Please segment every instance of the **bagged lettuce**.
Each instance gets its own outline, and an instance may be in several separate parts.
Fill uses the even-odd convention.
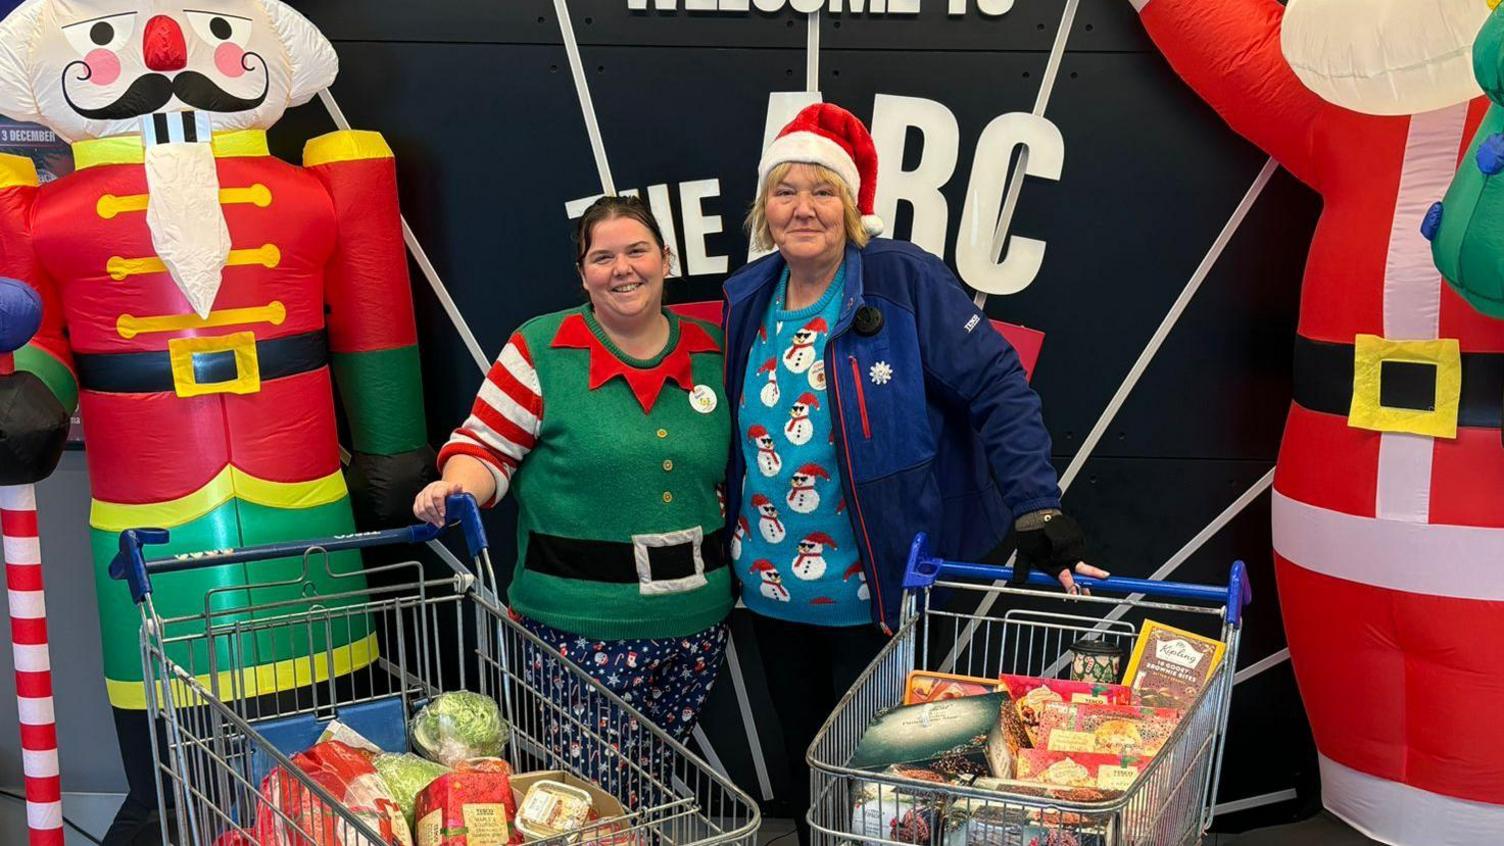
[[[449,767],[410,753],[376,755],[372,760],[375,770],[379,773],[404,816],[410,829],[414,822],[416,796],[437,778],[451,771]]]
[[[413,749],[425,757],[451,767],[464,759],[500,756],[509,736],[509,730],[496,701],[485,695],[464,691],[438,694],[415,715],[409,726]]]

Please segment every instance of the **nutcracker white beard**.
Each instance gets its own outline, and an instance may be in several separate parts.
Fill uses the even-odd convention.
[[[148,189],[147,223],[156,252],[195,312],[201,317],[207,317],[214,303],[231,247],[230,238],[219,200],[219,186],[212,146],[207,143],[166,143],[147,146],[145,153],[145,166]]]

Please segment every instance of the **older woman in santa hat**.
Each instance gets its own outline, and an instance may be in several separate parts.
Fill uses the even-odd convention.
[[[725,286],[726,389],[737,435],[728,470],[728,536],[738,539],[731,552],[769,676],[772,699],[797,778],[807,778],[804,750],[835,703],[896,627],[904,563],[915,532],[926,531],[943,557],[980,559],[1016,527],[1021,575],[1034,566],[1049,571],[1073,592],[1072,571],[1099,577],[1107,574],[1085,563],[1081,528],[1060,510],[1060,495],[1039,404],[1013,349],[996,333],[955,276],[939,259],[904,241],[871,240],[882,228],[872,213],[877,158],[868,131],[855,116],[833,104],[815,104],[802,111],[769,146],[759,165],[759,188],[747,225],[755,246],[776,251],[734,273]],[[795,819],[804,840],[806,791],[796,784]],[[737,528],[776,525],[776,533]]]

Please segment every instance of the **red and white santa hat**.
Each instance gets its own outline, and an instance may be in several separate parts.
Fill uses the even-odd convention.
[[[880,235],[884,228],[882,220],[873,213],[877,171],[877,155],[869,131],[856,116],[841,107],[827,103],[817,103],[804,108],[780,132],[764,152],[759,165],[758,184],[764,191],[769,173],[778,165],[789,162],[821,165],[833,171],[844,181],[856,200],[864,229],[872,236]]]

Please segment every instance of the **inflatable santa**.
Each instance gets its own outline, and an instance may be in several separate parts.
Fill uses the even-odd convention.
[[[1472,77],[1468,48],[1490,8],[1485,0],[1289,0],[1133,0],[1152,39],[1180,76],[1234,128],[1323,196],[1324,205],[1305,270],[1295,357],[1294,393],[1276,469],[1272,509],[1278,585],[1293,667],[1318,746],[1325,807],[1376,839],[1397,845],[1504,843],[1504,736],[1493,710],[1504,693],[1496,662],[1504,658],[1504,450],[1500,443],[1501,386],[1504,382],[1504,326],[1473,311],[1442,282],[1420,229],[1428,207],[1442,194],[1486,106]]]
[[[266,131],[290,107],[307,101],[334,80],[338,58],[313,24],[278,0],[221,0],[208,4],[114,0],[25,0],[0,23],[0,114],[45,125],[72,144],[76,172],[41,186],[29,159],[0,154],[0,275],[18,277],[41,293],[45,319],[31,344],[16,353],[16,375],[0,377],[5,407],[50,408],[52,425],[63,426],[76,402],[82,414],[93,500],[90,517],[106,675],[131,791],[107,842],[129,842],[155,805],[136,612],[124,583],[109,580],[105,569],[125,528],[169,528],[172,542],[159,555],[350,533],[357,527],[351,508],[372,523],[400,518],[432,460],[423,418],[416,337],[390,148],[375,132],[340,131],[308,141],[300,168],[269,155]],[[253,659],[239,658],[245,681],[219,695],[264,695],[359,669],[378,659],[375,632],[357,615],[299,643],[266,644]],[[299,559],[173,573],[156,581],[155,606],[161,617],[203,614],[209,590],[219,612],[232,613],[249,599],[242,586],[297,579],[305,569]],[[312,592],[327,595],[361,589],[360,562],[345,552],[307,570]],[[349,489],[341,467],[333,392],[337,385],[351,435]],[[256,603],[300,599],[299,587],[256,591]],[[202,656],[172,655],[217,688]]]

